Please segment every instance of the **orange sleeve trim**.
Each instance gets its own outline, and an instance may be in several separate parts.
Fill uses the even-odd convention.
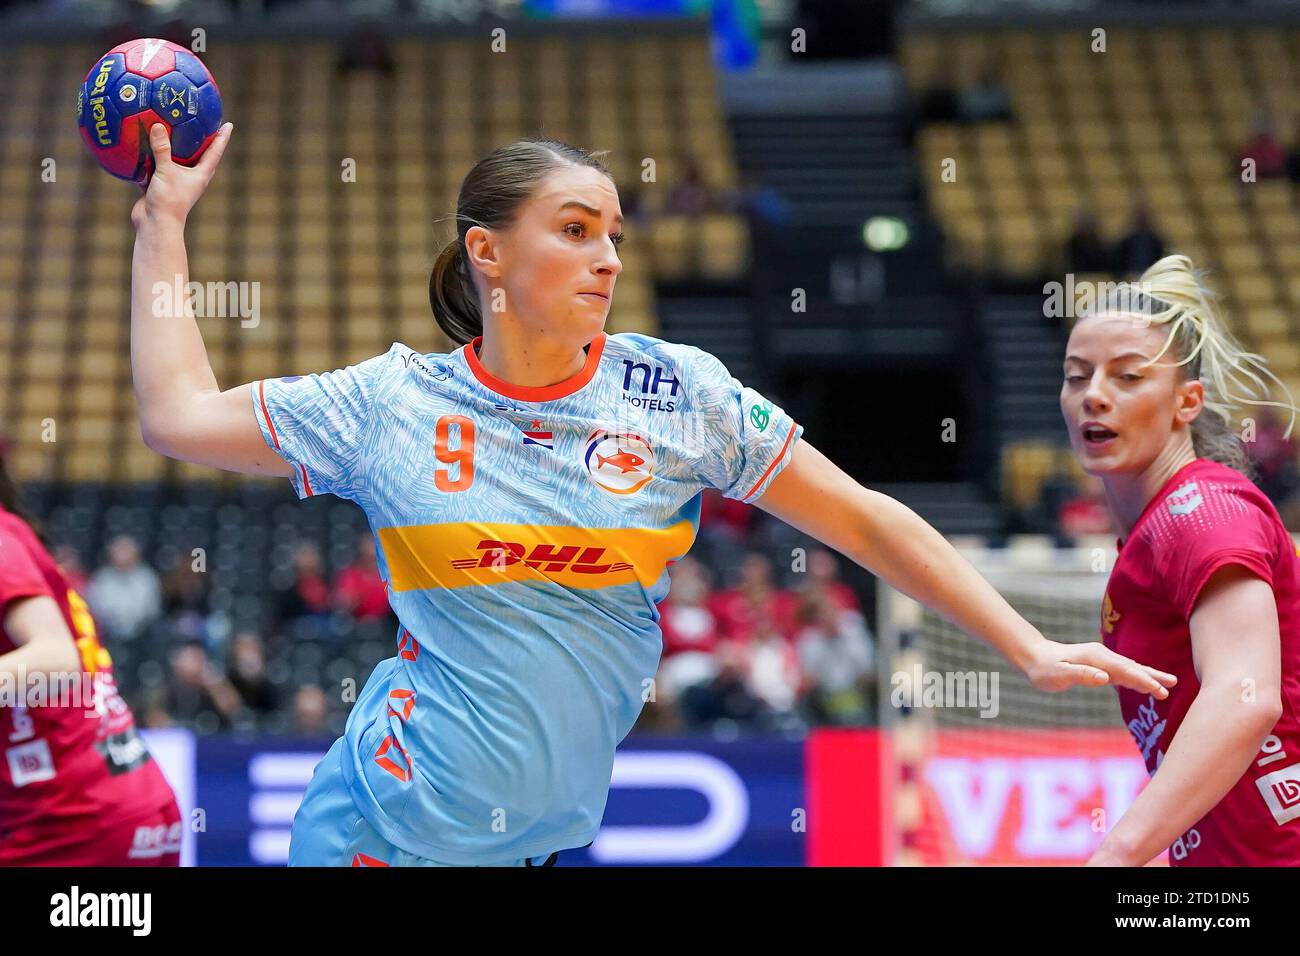
[[[797,427],[797,423],[793,422],[791,428],[779,453],[774,459],[765,472],[745,496],[740,500],[745,501],[757,490],[781,461],[784,457],[786,451],[795,433]]]
[[[265,402],[264,389],[264,380],[259,380],[258,385],[259,398],[263,414],[265,419],[275,448],[279,450],[280,447],[276,433]]]
[[[264,388],[264,380],[258,380],[258,393],[263,415],[265,419],[275,448],[279,451],[280,445],[265,401]],[[305,466],[299,463],[300,470],[305,491],[308,496],[314,496]]]

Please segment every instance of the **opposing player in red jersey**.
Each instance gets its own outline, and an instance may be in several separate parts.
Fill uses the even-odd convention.
[[[179,866],[182,823],[173,792],[136,732],[132,714],[115,689],[110,656],[99,641],[95,623],[84,601],[69,585],[19,501],[0,449],[0,865],[101,866]]]
[[[1073,447],[1085,471],[1102,478],[1109,511],[1121,540],[1100,616],[1105,645],[1179,677],[1166,700],[1119,687],[1122,714],[1153,777],[1126,814],[1114,824],[1089,862],[1095,865],[1144,865],[1168,847],[1172,865],[1300,865],[1300,558],[1273,505],[1243,472],[1250,469],[1231,417],[1239,402],[1266,404],[1267,378],[1280,385],[1260,356],[1243,351],[1219,323],[1210,293],[1184,256],[1169,256],[1076,323],[1067,345],[1061,403]]]

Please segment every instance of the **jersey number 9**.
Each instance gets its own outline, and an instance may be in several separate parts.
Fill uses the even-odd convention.
[[[451,469],[434,468],[435,487],[441,492],[457,492],[467,490],[474,481],[474,468],[475,428],[473,420],[461,415],[445,415],[436,421],[434,453],[438,461],[448,465],[459,464],[459,474],[454,480],[450,477]],[[459,425],[459,447],[449,450],[448,443],[451,425]]]

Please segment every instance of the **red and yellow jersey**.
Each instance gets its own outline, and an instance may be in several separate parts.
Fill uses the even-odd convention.
[[[172,792],[136,731],[133,716],[115,688],[111,657],[100,641],[92,614],[27,523],[0,507],[0,622],[12,602],[29,596],[50,596],[57,604],[79,651],[81,671],[66,675],[0,673],[0,864],[5,862],[7,852],[25,852],[49,840],[66,840],[69,834],[93,836],[96,831],[148,815],[175,803]],[[15,643],[0,625],[0,655],[15,649]]]
[[[1178,471],[1153,498],[1123,543],[1108,585],[1101,616],[1102,640],[1116,652],[1178,676],[1178,683],[1165,700],[1121,688],[1119,694],[1124,719],[1152,775],[1157,771],[1200,687],[1193,664],[1189,620],[1202,589],[1215,571],[1227,565],[1240,564],[1270,584],[1276,598],[1281,640],[1283,714],[1241,778],[1222,800],[1169,848],[1172,865],[1300,865],[1300,556],[1270,500],[1251,482],[1232,468],[1200,458]],[[1226,632],[1219,639],[1232,642],[1234,635]]]

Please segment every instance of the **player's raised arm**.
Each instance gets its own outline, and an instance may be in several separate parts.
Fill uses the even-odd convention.
[[[1047,640],[1027,621],[936,530],[898,500],[863,487],[803,439],[798,440],[789,464],[754,503],[792,526],[811,535],[875,573],[898,590],[934,609],[959,627],[993,645],[1041,690],[1060,691],[1075,685],[1117,684],[1164,698],[1175,677],[1138,664],[1097,643],[1063,644]]]
[[[156,168],[145,194],[137,201],[131,215],[136,231],[132,268],[131,363],[142,437],[150,448],[170,457],[232,471],[288,477],[294,469],[268,447],[252,412],[251,385],[245,384],[222,392],[214,376],[197,323],[185,296],[158,299],[155,284],[184,288],[189,279],[184,230],[188,214],[208,185],[229,142],[233,126],[227,122],[194,168],[174,163],[166,129],[159,123],[149,133]],[[168,306],[160,315],[156,306],[164,301]]]

